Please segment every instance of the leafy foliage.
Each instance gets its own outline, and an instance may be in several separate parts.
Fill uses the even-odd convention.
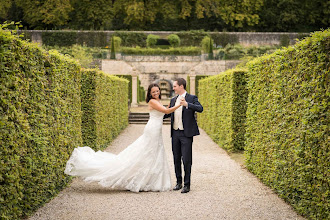
[[[0,9],[0,22],[5,20],[20,21],[30,29],[49,29],[98,30],[160,30],[164,31],[173,30],[177,31],[188,30],[229,31],[266,31],[270,32],[289,31],[308,32],[318,30],[329,27],[330,19],[330,10],[328,1],[322,0],[305,1],[297,0],[283,0],[279,1],[269,0],[246,0],[242,1],[220,0],[131,0],[84,0],[80,1],[76,0],[55,0],[51,1],[15,0],[1,0]]]
[[[114,42],[114,46],[116,51],[119,51],[121,46],[122,41],[120,37],[116,36],[112,36],[112,38],[111,38]]]
[[[209,36],[205,36],[201,42],[200,44],[204,53],[209,53],[210,49],[210,45],[214,44],[213,43],[213,41]]]
[[[100,71],[93,69],[87,69],[82,71],[82,126],[83,144],[97,150],[103,149],[118,135],[121,130],[127,126],[128,122],[128,99],[127,95],[128,87],[128,81],[115,76],[108,75]]]
[[[122,54],[127,55],[190,55],[192,56],[201,54],[200,48],[198,47],[181,47],[165,49],[157,48],[138,48],[140,47],[134,48],[122,47],[121,50]]]
[[[149,34],[147,37],[147,47],[154,47],[156,45],[157,41],[159,38],[159,36],[157,35]]]
[[[238,44],[239,40],[237,35],[235,34],[229,34],[225,32],[221,33],[210,33],[210,37],[214,40],[214,45],[215,43],[216,47],[222,46],[220,47],[225,47],[229,44],[231,45]]]
[[[0,30],[0,70],[1,74],[0,115],[1,119],[0,158],[0,219],[17,219],[30,213],[48,201],[56,194],[69,182],[70,178],[63,173],[66,161],[75,146],[79,146],[82,142],[81,129],[81,106],[80,91],[81,85],[80,81],[81,75],[79,64],[74,60],[55,51],[46,52],[36,45],[23,41],[8,31]]]
[[[330,168],[329,131],[330,117],[329,100],[330,92],[329,87],[330,59],[329,55],[330,47],[330,29],[323,32],[316,32],[311,36],[293,46],[279,50],[272,54],[261,57],[248,63],[248,87],[249,95],[248,100],[246,134],[246,166],[266,184],[271,187],[283,198],[288,202],[301,214],[311,219],[330,219]]]
[[[108,44],[108,40],[107,35],[105,32],[87,31],[77,31],[77,38],[76,43],[84,46],[93,47],[102,47],[109,46]]]
[[[168,40],[171,46],[174,47],[179,47],[180,45],[180,40],[179,36],[175,34],[172,34],[168,36]]]
[[[119,31],[114,33],[114,35],[120,37],[122,40],[122,46],[127,47],[135,47],[137,46],[144,47],[146,46],[146,42],[147,36],[145,33],[132,32],[124,31]]]
[[[45,27],[46,29],[49,28],[60,27],[67,24],[70,19],[70,14],[74,9],[71,4],[69,0],[62,0],[44,1],[24,0],[15,0],[14,3],[22,9],[24,14],[23,19],[31,25],[32,27],[39,28]]]
[[[50,32],[42,32],[42,36],[43,44],[44,44],[48,46],[70,46],[76,43],[77,36],[77,32],[71,31],[52,31]]]
[[[182,31],[177,34],[179,37],[181,41],[181,46],[200,46],[200,44],[203,38],[208,35],[207,32],[200,30],[202,31]]]
[[[216,51],[216,59],[229,60],[238,60],[243,58],[247,56],[254,57],[255,57],[274,52],[275,50],[279,48],[279,46],[249,46],[245,47],[239,44],[235,44],[235,45],[228,44],[225,48],[221,48]]]
[[[285,47],[289,46],[290,44],[290,39],[288,35],[281,35],[280,40],[280,46]]]
[[[115,75],[118,77],[123,78],[129,81],[128,86],[128,91],[127,89],[128,93],[128,100],[131,104],[132,100],[132,75]]]
[[[217,144],[229,151],[238,151],[244,149],[245,136],[246,107],[247,96],[246,81],[246,70],[242,69],[232,69],[218,75],[206,78],[199,81],[198,90],[198,95],[202,104],[203,102],[204,112],[198,118],[199,124]]]
[[[115,57],[116,53],[115,42],[114,36],[112,36],[111,45],[111,54],[110,59],[116,59],[116,55]]]
[[[199,81],[207,77],[210,77],[206,75],[196,75],[195,78],[195,93],[198,97],[199,95]]]
[[[127,81],[116,77],[107,76],[96,70],[81,70],[80,65],[72,58],[60,54],[54,50],[48,52],[33,44],[23,41],[19,37],[3,29],[0,24],[0,70],[1,74],[0,115],[0,127],[1,131],[0,148],[0,219],[19,219],[28,215],[55,196],[72,179],[63,172],[67,161],[74,147],[81,146],[83,142],[89,144],[95,149],[101,149],[115,137],[128,123]]]

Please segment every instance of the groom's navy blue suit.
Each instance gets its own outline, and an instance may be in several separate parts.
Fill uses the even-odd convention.
[[[192,150],[193,136],[199,135],[199,131],[197,123],[195,117],[195,112],[203,112],[203,107],[199,102],[197,96],[186,93],[185,99],[188,104],[188,107],[182,106],[182,118],[183,130],[174,130],[173,126],[174,122],[174,112],[170,114],[165,115],[164,118],[171,117],[171,127],[172,147],[175,169],[176,176],[178,184],[182,184],[182,179],[181,160],[183,161],[185,174],[184,179],[184,185],[190,187],[190,181],[192,161]],[[172,98],[170,103],[170,107],[174,107],[178,96],[177,97]]]

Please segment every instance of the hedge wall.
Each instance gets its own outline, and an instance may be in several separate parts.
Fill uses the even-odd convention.
[[[115,76],[123,78],[129,81],[128,88],[128,100],[131,104],[132,100],[132,75],[117,75]]]
[[[195,56],[199,56],[201,53],[201,49],[198,47],[180,47],[164,49],[160,48],[142,48],[136,47],[138,48],[125,47],[121,47],[121,53],[124,55],[178,55]]]
[[[208,35],[208,33],[204,31],[184,31],[177,33],[181,41],[181,46],[197,46],[199,47],[203,38]]]
[[[81,80],[80,66],[73,60],[54,51],[47,52],[36,45],[24,41],[6,31],[0,29],[0,91],[0,126],[1,130],[0,135],[0,219],[18,219],[29,214],[48,201],[66,185],[70,178],[63,173],[65,165],[74,146],[78,146],[82,144],[81,129],[81,103],[80,98]]]
[[[78,30],[77,35],[76,43],[80,45],[85,45],[89,47],[106,47],[106,46],[110,47],[110,37],[108,41],[107,37],[107,35],[105,32],[95,31],[82,31],[84,32],[79,31]]]
[[[195,93],[198,97],[199,93],[199,82],[200,80],[205,78],[209,76],[207,75],[196,75],[195,80]]]
[[[330,120],[329,98],[330,94],[329,85],[329,74],[330,29],[323,32],[318,32],[291,47],[279,50],[272,54],[261,57],[248,64],[248,88],[249,92],[247,114],[246,145],[246,166],[266,184],[271,187],[300,213],[311,219],[330,219],[330,167],[329,128]]]
[[[128,89],[128,81],[115,76],[107,75],[101,71],[89,69],[82,71],[82,128],[83,142],[84,146],[88,146],[96,150],[104,149],[119,133],[124,128],[128,125],[128,97],[127,93]]]
[[[215,142],[228,151],[236,151],[244,149],[244,141],[246,113],[247,90],[246,87],[246,70],[240,69],[235,69],[233,70],[228,70],[221,74],[203,79],[199,81],[199,88],[198,93],[201,104],[203,102],[204,112],[198,118],[199,124],[209,135]]]
[[[44,45],[51,46],[59,46],[63,47],[70,46],[74,44],[76,44],[77,34],[77,32],[75,31],[53,31],[51,32],[42,32],[42,41]]]
[[[142,47],[146,47],[147,34],[143,33],[132,32],[126,31],[118,31],[113,35],[120,37],[122,40],[121,46],[128,47],[135,47],[137,46]]]

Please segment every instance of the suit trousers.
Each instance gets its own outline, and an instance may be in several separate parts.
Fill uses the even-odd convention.
[[[177,182],[177,184],[182,184],[182,176],[181,159],[183,162],[185,175],[184,173],[184,185],[186,186],[190,186],[191,175],[192,157],[192,149],[193,137],[186,137],[183,130],[174,130],[172,136],[172,147],[174,162],[175,171]]]

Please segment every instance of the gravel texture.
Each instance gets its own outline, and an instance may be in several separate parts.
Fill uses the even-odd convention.
[[[304,219],[267,187],[260,182],[256,177],[229,157],[227,153],[211,140],[205,132],[201,129],[201,135],[194,138],[193,149],[193,161],[191,181],[191,192],[182,195],[180,191],[158,192],[145,192],[135,193],[128,191],[111,190],[100,186],[96,183],[86,183],[77,178],[55,198],[48,203],[29,218],[30,220],[41,219],[64,219],[76,220],[89,219],[94,220],[105,219],[254,219]],[[129,125],[113,142],[106,150],[117,154],[141,135],[145,125]],[[172,184],[175,185],[175,178],[171,148],[170,125],[163,125],[163,137],[169,164],[172,172]]]

